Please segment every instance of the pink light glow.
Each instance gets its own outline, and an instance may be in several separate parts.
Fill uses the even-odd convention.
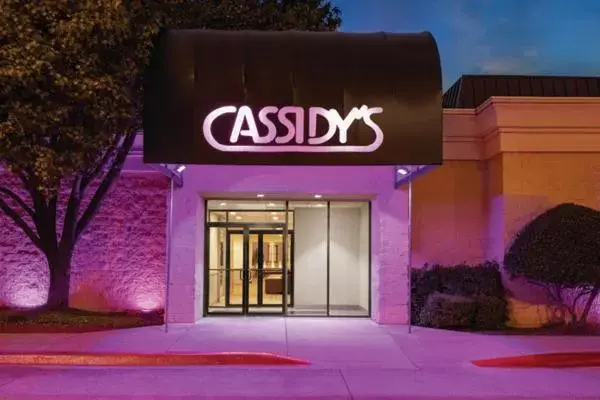
[[[21,308],[32,308],[41,306],[45,304],[47,300],[49,280],[47,267],[44,261],[40,260],[34,252],[33,254],[22,255],[18,263],[11,265],[11,268],[4,268],[2,280],[0,283],[0,304],[8,307]]]
[[[135,308],[140,310],[143,312],[149,312],[154,311],[161,308],[162,304],[160,299],[155,295],[151,293],[144,293],[136,296],[135,302]]]
[[[43,288],[35,287],[24,287],[8,292],[5,301],[9,307],[22,308],[34,308],[46,304],[47,298],[47,292]]]

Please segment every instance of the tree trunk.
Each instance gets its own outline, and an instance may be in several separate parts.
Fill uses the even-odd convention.
[[[70,252],[63,254],[58,254],[53,257],[48,257],[50,280],[49,293],[46,308],[52,310],[66,310],[69,306],[70,277],[71,257]]]

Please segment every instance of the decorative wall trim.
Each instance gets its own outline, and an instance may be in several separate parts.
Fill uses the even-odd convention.
[[[600,152],[600,98],[595,97],[585,98],[557,97],[548,98],[538,97],[492,97],[476,109],[444,109],[444,160],[486,160],[500,153],[533,152],[551,152],[580,153]],[[590,114],[590,107],[599,112]],[[587,118],[581,120],[582,111]]]

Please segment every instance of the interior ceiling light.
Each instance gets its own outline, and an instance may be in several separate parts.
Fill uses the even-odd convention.
[[[261,198],[263,198],[265,195],[261,193],[260,193],[256,195],[256,197]]]
[[[272,220],[273,218],[273,220],[277,220],[280,218],[277,216],[273,216]]]
[[[408,174],[408,171],[406,169],[402,168],[401,168],[399,170],[398,168],[398,173],[402,175],[404,175]]]
[[[185,165],[182,165],[178,166],[176,170],[178,173],[182,173],[186,168],[186,166]]]
[[[223,202],[221,203],[220,204],[221,208],[222,207],[226,206],[226,204],[227,203]]]
[[[277,205],[273,203],[268,203],[267,206],[270,207],[274,207]]]
[[[318,194],[315,194],[314,197],[315,198],[319,199],[322,198],[322,195]]]
[[[236,216],[237,221],[238,220],[241,220],[243,218],[240,216]]]
[[[231,212],[230,214],[234,216],[238,213],[235,212]]]

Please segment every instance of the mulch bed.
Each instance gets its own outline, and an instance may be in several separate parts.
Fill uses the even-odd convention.
[[[107,366],[162,366],[167,365],[171,366],[200,365],[208,366],[221,365],[276,365],[281,366],[308,365],[309,361],[268,353],[236,352],[228,352],[226,353],[189,354],[139,354],[107,353],[103,354],[93,353],[24,353],[14,354],[6,353],[0,354],[0,365],[52,365]]]
[[[158,312],[144,313],[135,313],[117,312],[113,313],[88,311],[84,310],[71,309],[60,311],[30,310],[24,311],[0,310],[0,333],[80,333],[102,331],[116,329],[123,329],[149,326],[162,325],[164,320],[163,314]]]

